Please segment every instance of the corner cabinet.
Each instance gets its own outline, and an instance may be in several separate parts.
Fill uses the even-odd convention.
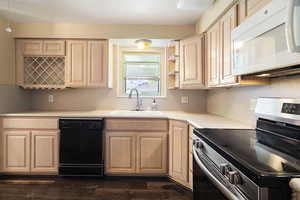
[[[197,36],[183,40],[180,41],[180,88],[183,89],[200,89],[205,88],[205,84],[204,63],[204,37],[202,34],[201,36]]]
[[[189,149],[188,144],[189,146],[188,124],[185,122],[173,120],[170,120],[169,129],[169,176],[176,181],[188,187],[189,178],[188,173],[189,175],[188,164],[188,153]]]

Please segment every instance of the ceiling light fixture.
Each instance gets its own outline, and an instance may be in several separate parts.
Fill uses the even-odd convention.
[[[151,40],[147,39],[140,39],[135,41],[136,46],[140,49],[147,49],[151,46],[152,42]]]
[[[6,32],[11,33],[12,31],[12,29],[10,23],[8,23],[7,27],[5,29]],[[8,0],[7,2],[7,6],[9,12],[10,10],[10,0]]]

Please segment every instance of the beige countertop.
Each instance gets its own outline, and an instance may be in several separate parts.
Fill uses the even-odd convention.
[[[194,126],[198,128],[226,128],[241,129],[245,129],[254,128],[250,126],[252,125],[245,124],[241,122],[231,120],[226,118],[211,114],[193,113],[182,112],[174,111],[142,111],[138,112],[136,111],[116,110],[112,111],[110,110],[104,111],[106,110],[96,110],[94,111],[66,111],[36,112],[32,112],[12,113],[0,114],[0,117],[60,117],[89,118],[158,118],[165,119],[184,120]]]

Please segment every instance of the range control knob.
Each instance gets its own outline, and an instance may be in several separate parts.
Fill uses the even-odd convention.
[[[203,149],[204,145],[203,144],[199,139],[195,139],[193,142],[194,145],[196,149]]]
[[[236,185],[241,185],[242,183],[242,179],[238,172],[236,171],[229,171],[227,177],[228,175],[228,179],[231,184]]]
[[[220,171],[222,175],[226,176],[226,175],[228,172],[230,168],[228,164],[224,163],[222,164],[220,164]]]

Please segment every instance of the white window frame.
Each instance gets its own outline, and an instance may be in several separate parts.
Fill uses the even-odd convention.
[[[124,68],[123,61],[123,55],[126,53],[159,53],[160,55],[160,65],[161,63],[160,70],[160,87],[161,91],[160,92],[160,96],[156,96],[154,97],[162,98],[166,98],[166,52],[166,48],[151,48],[144,50],[137,49],[136,47],[120,47],[118,48],[117,69],[117,97],[129,97],[123,93],[124,84],[123,77],[123,72]],[[154,96],[141,96],[144,98],[151,98]]]

